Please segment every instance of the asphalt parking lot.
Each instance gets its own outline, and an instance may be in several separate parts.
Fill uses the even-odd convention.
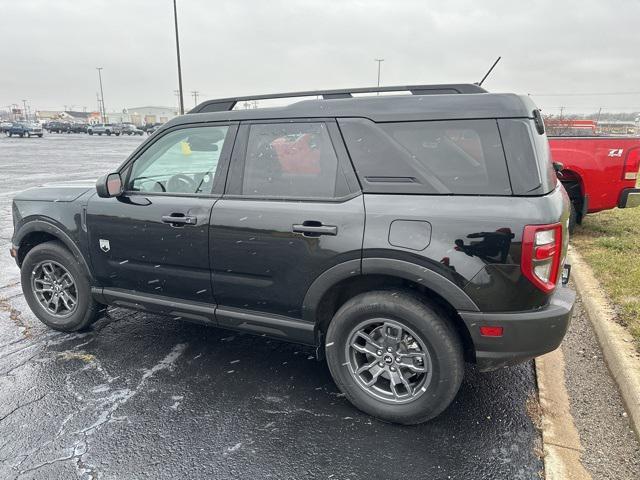
[[[315,360],[313,349],[122,309],[112,309],[85,334],[63,334],[45,328],[28,309],[21,292],[18,269],[9,255],[11,232],[11,197],[15,192],[41,183],[96,177],[115,168],[144,138],[49,134],[41,139],[0,138],[0,380],[0,478],[233,478],[432,479],[483,478],[538,479],[543,469],[540,453],[540,436],[527,412],[535,411],[536,386],[532,363],[483,375],[469,367],[457,399],[442,415],[430,423],[410,428],[382,423],[356,410],[339,394],[324,363]]]

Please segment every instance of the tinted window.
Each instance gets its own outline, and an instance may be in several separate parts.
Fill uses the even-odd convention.
[[[557,179],[551,163],[549,146],[546,135],[542,135],[537,132],[530,119],[500,119],[499,126],[509,167],[509,172],[513,189],[514,195],[529,195],[546,194],[555,188]]]
[[[506,195],[511,193],[508,173],[497,126],[495,120],[471,120],[385,123],[375,124],[367,120],[349,119],[340,122],[350,154],[366,191],[377,192]]]
[[[255,124],[250,127],[242,185],[242,194],[267,197],[302,198],[306,197],[329,198],[335,196],[338,167],[338,161],[324,123],[289,123],[287,124]]]
[[[128,188],[130,190],[147,192],[188,193],[210,193],[228,128],[227,126],[215,126],[210,127],[194,127],[177,130],[160,137],[134,162]]]

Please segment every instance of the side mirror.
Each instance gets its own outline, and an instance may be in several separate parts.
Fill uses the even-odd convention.
[[[553,168],[556,173],[558,177],[562,178],[563,176],[562,171],[564,167],[563,163],[559,162],[552,162]]]
[[[123,186],[122,181],[120,174],[118,172],[109,174],[103,176],[98,179],[96,185],[96,189],[99,197],[104,198],[116,197],[122,194],[123,190]]]

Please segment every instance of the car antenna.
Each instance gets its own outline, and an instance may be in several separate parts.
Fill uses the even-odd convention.
[[[487,72],[481,80],[481,81],[477,83],[478,86],[482,86],[483,83],[490,74],[495,67],[501,59],[501,56],[499,56]]]

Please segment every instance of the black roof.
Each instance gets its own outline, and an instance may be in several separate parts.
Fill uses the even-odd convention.
[[[392,87],[365,89],[335,90],[266,95],[205,101],[186,114],[170,120],[166,125],[171,125],[207,121],[231,121],[296,118],[363,117],[377,122],[423,120],[439,120],[497,118],[518,118],[531,117],[535,106],[529,97],[512,94],[500,94],[488,93],[482,88],[472,84],[456,84],[452,85],[435,85]],[[284,107],[231,110],[237,103],[250,100],[310,96],[322,96],[324,99],[300,101]],[[360,93],[365,92],[375,92],[408,91],[413,94],[352,97],[351,93]]]

